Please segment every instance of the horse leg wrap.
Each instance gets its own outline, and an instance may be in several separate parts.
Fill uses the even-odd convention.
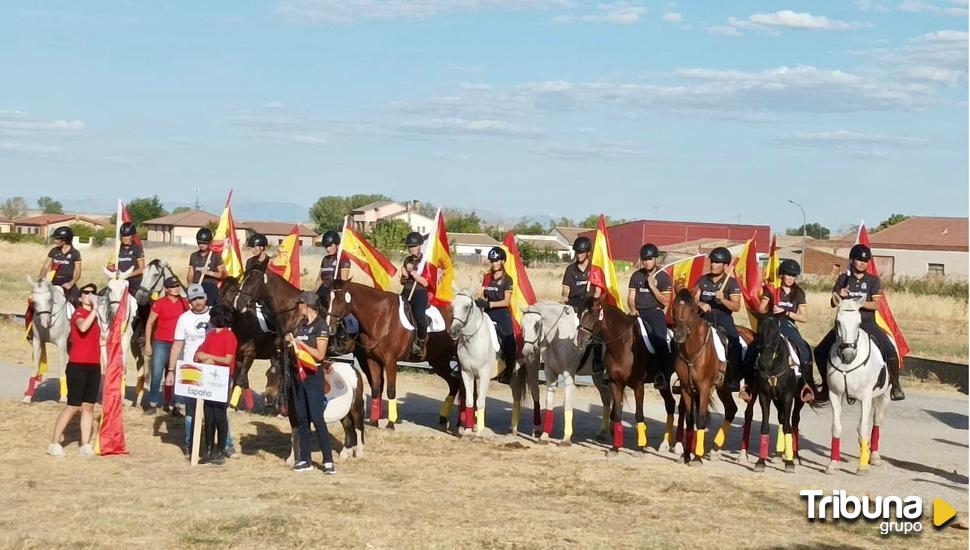
[[[840,452],[840,438],[836,437],[832,437],[831,442],[831,460],[835,462],[839,461],[841,457]]]
[[[452,401],[453,397],[449,395],[442,403],[439,409],[439,416],[445,418],[449,418],[452,410],[453,403]]]
[[[696,431],[696,439],[695,452],[694,454],[698,457],[703,457],[705,453],[705,445],[706,429],[700,429]]]
[[[143,395],[145,387],[145,376],[142,374],[137,377],[136,382],[136,400]]]
[[[466,407],[464,411],[464,423],[466,429],[473,429],[475,425],[475,409],[472,407]]]
[[[533,420],[534,426],[539,427],[542,423],[540,401],[534,401],[533,408]]]
[[[873,425],[871,433],[871,442],[870,447],[872,452],[878,452],[879,448],[879,442],[880,430],[878,425]]]
[[[551,434],[553,427],[553,409],[546,409],[544,412],[543,433],[552,435]]]
[[[250,411],[254,409],[254,394],[251,388],[248,388],[243,391],[243,398],[246,409]]]
[[[475,429],[476,432],[483,432],[485,427],[485,408],[475,411],[476,420]]]
[[[766,460],[768,457],[768,453],[770,434],[762,434],[760,438],[759,459]]]
[[[868,439],[860,439],[860,455],[859,459],[860,467],[868,467],[870,460],[870,447]]]
[[[241,386],[236,385],[233,389],[229,402],[230,406],[235,408],[238,407],[238,403],[241,396],[242,390]]]
[[[731,422],[725,420],[715,436],[714,440],[715,448],[719,449],[723,447],[731,428]]]
[[[641,448],[646,447],[648,442],[647,433],[647,424],[644,422],[637,422],[636,426],[637,432],[637,446]]]
[[[785,443],[783,430],[780,424],[777,428],[776,447],[775,451],[779,454],[784,453],[785,449]]]
[[[573,411],[570,409],[564,409],[564,428],[563,441],[570,441],[573,433]]]
[[[398,406],[396,398],[388,399],[388,423],[397,423],[398,419]]]
[[[28,385],[24,395],[28,397],[32,398],[35,393],[36,387],[39,380],[42,380],[42,376],[39,375],[35,376],[31,376],[28,380]]]
[[[370,407],[370,420],[373,422],[377,422],[382,416],[382,398],[378,397],[372,397]]]
[[[793,434],[785,434],[785,442],[784,457],[786,461],[792,461],[794,457],[794,445]]]
[[[673,426],[674,422],[674,415],[667,415],[666,422],[665,430],[663,440],[668,446],[672,446],[675,443],[672,439],[674,434],[674,430]]]
[[[60,398],[66,399],[67,395],[67,379],[65,374],[62,374],[59,379],[60,386],[59,388],[60,394]]]
[[[624,438],[622,422],[613,422],[613,447],[618,449],[623,447],[623,440]]]
[[[742,438],[740,447],[742,451],[747,451],[749,447],[749,443],[751,428],[751,422],[745,421],[743,425]]]
[[[799,433],[797,429],[793,429],[793,451],[796,455],[797,454],[799,450]]]

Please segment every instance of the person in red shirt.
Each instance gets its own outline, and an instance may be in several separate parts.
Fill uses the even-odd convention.
[[[227,306],[218,305],[210,308],[210,323],[211,329],[207,334],[205,339],[196,352],[194,362],[223,366],[229,369],[229,379],[231,380],[235,370],[235,361],[237,346],[237,340],[230,327],[232,320],[232,312]],[[226,412],[227,402],[204,400],[204,461],[214,464],[223,464],[228,434],[228,421]],[[219,433],[216,441],[216,432]]]
[[[151,359],[151,371],[150,388],[143,405],[144,413],[150,415],[155,414],[157,406],[162,402],[167,408],[169,399],[164,399],[160,392],[163,374],[168,363],[173,342],[175,326],[180,315],[188,309],[188,302],[180,295],[181,285],[177,277],[169,277],[164,280],[165,295],[152,304],[145,331],[145,343],[144,356]]]
[[[65,428],[79,410],[81,411],[80,429],[81,439],[79,452],[83,456],[92,456],[94,452],[90,442],[93,429],[94,405],[97,401],[103,369],[101,354],[101,332],[94,309],[97,298],[97,287],[93,284],[87,284],[80,288],[80,304],[71,319],[70,336],[70,348],[66,374],[68,391],[66,407],[57,418],[48,451],[51,456],[60,457],[65,455],[61,443]]]

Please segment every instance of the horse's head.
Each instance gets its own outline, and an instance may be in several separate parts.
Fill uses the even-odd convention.
[[[861,323],[860,302],[850,299],[842,299],[838,306],[836,316],[837,349],[840,358],[846,365],[855,360],[857,352],[857,345]]]
[[[235,309],[241,313],[245,313],[250,310],[254,310],[256,306],[256,302],[266,298],[267,294],[267,290],[268,276],[266,272],[258,269],[250,269],[244,274],[243,279],[233,299],[230,303]]]
[[[452,321],[449,327],[449,333],[453,340],[457,340],[469,321],[474,310],[477,306],[469,291],[463,290],[456,294],[451,304],[452,312]]]
[[[594,337],[599,334],[602,324],[604,315],[603,308],[600,302],[589,296],[585,301],[582,308],[577,332],[575,338],[576,346],[581,349],[585,348]]]
[[[235,309],[234,303],[240,291],[240,282],[236,277],[228,276],[223,279],[223,281],[219,288],[220,301],[231,308]]]
[[[36,279],[27,276],[27,280],[31,287],[31,301],[33,305],[35,322],[45,329],[49,329],[52,325],[54,302],[54,288],[50,281],[46,278]]]
[[[697,307],[692,293],[687,288],[681,288],[676,293],[672,307],[672,316],[674,324],[674,339],[676,343],[683,344],[689,336],[698,318]]]
[[[109,279],[103,291],[103,296],[107,299],[109,310],[109,315],[112,317],[117,314],[121,301],[128,290],[128,285],[127,276],[119,277]]]
[[[537,306],[531,306],[523,310],[520,323],[523,342],[522,355],[527,362],[536,360],[539,358],[542,335],[543,335],[543,320],[542,315]]]
[[[141,281],[141,285],[136,291],[135,297],[139,305],[145,305],[159,298],[163,291],[164,285],[165,274],[168,264],[165,260],[155,259],[146,264]]]
[[[348,281],[339,279],[335,279],[332,284],[331,289],[331,302],[329,312],[332,319],[341,319],[351,313],[352,307],[352,297]],[[329,304],[322,304],[325,307]]]
[[[757,358],[758,368],[765,372],[775,372],[772,366],[778,356],[786,352],[787,345],[780,332],[780,322],[775,316],[767,316],[758,323],[758,337],[761,343],[761,350]],[[787,367],[787,359],[784,366]]]

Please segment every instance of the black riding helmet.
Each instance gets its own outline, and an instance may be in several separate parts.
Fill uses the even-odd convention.
[[[268,241],[265,235],[259,233],[255,233],[250,236],[247,243],[249,247],[264,247],[264,248],[268,246]]]
[[[55,229],[51,235],[53,239],[57,239],[62,241],[66,243],[72,243],[74,236],[74,232],[70,227],[62,226]]]
[[[120,236],[124,237],[127,236],[134,236],[137,232],[137,227],[135,223],[131,222],[125,222],[121,224],[119,230]]]
[[[709,254],[709,259],[711,263],[715,263],[728,264],[731,262],[732,258],[731,252],[727,248],[723,247],[717,247],[712,250]]]
[[[855,260],[867,262],[871,260],[872,255],[871,251],[869,247],[863,244],[856,244],[851,248],[849,256],[851,260]]]
[[[337,231],[330,230],[326,231],[322,237],[322,245],[325,247],[333,245],[339,245],[341,240],[340,235]]]
[[[507,256],[505,250],[500,247],[494,247],[489,250],[487,257],[490,262],[502,260],[502,261],[507,260]]]
[[[795,277],[799,276],[801,272],[801,268],[798,262],[792,259],[783,259],[779,265],[779,273],[783,275],[790,275]]]
[[[655,259],[659,256],[659,250],[655,245],[651,243],[647,243],[642,246],[640,250],[640,259],[646,261],[646,260]]]
[[[207,244],[211,243],[213,239],[213,235],[212,230],[206,227],[198,229],[196,236],[196,240],[198,244]]]
[[[405,245],[410,247],[411,246],[419,246],[423,244],[424,240],[423,236],[417,232],[410,232],[405,238]]]
[[[591,251],[592,247],[592,241],[588,237],[582,236],[576,239],[573,244],[572,248],[574,252],[579,253],[587,253]]]

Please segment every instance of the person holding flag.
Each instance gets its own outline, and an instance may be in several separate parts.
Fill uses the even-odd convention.
[[[207,297],[207,305],[211,307],[218,302],[218,284],[226,275],[226,270],[221,255],[212,250],[213,233],[211,229],[204,227],[199,229],[196,235],[198,250],[190,255],[187,279],[189,284],[200,284]]]
[[[514,282],[505,269],[507,255],[504,249],[500,247],[493,247],[487,254],[490,265],[489,271],[484,275],[482,285],[481,298],[476,299],[476,305],[484,310],[493,323],[495,323],[505,367],[497,380],[501,383],[510,384],[516,363],[517,347],[510,307],[513,292]]]
[[[325,255],[321,261],[318,277],[319,286],[316,292],[320,299],[321,306],[325,309],[329,309],[331,290],[335,279],[350,280],[350,260],[346,257],[337,258],[338,249],[341,242],[341,235],[337,232],[329,229],[322,237],[322,243],[325,249]]]
[[[253,233],[247,240],[248,247],[253,251],[253,256],[247,259],[245,265],[245,271],[249,271],[254,269],[265,271],[270,259],[269,255],[265,253],[269,242],[265,236],[259,233]]]
[[[62,226],[55,229],[51,235],[55,246],[50,250],[39,274],[38,281],[53,274],[51,281],[52,285],[62,287],[67,300],[77,308],[80,292],[76,285],[82,275],[80,251],[73,247],[74,234],[72,229],[66,226]]]
[[[572,247],[575,254],[575,260],[566,267],[562,281],[561,299],[563,303],[572,307],[578,315],[588,298],[599,300],[603,292],[602,286],[591,284],[592,279],[603,281],[602,271],[592,265],[590,259],[592,248],[592,242],[587,236],[581,236],[575,240]],[[592,344],[590,348],[592,353],[592,366],[595,373],[604,371],[602,346],[598,344]]]
[[[714,327],[719,327],[728,339],[728,344],[726,352],[728,361],[728,370],[726,378],[730,391],[738,392],[740,388],[740,380],[743,376],[740,337],[732,315],[741,309],[741,287],[734,276],[725,272],[732,259],[731,251],[724,247],[716,247],[709,253],[710,271],[698,280],[693,290],[695,300],[703,313],[703,317]],[[743,391],[740,396],[744,401],[748,400],[748,395]]]
[[[412,355],[423,356],[425,343],[427,335],[427,324],[428,292],[429,280],[423,276],[419,267],[422,263],[423,256],[421,250],[424,240],[422,235],[417,232],[411,232],[406,236],[405,241],[409,254],[403,261],[403,268],[400,278],[402,286],[401,296],[410,304],[416,330],[416,336],[412,345]]]
[[[638,316],[642,321],[655,352],[654,356],[660,365],[660,373],[654,381],[655,386],[659,389],[664,385],[664,377],[669,378],[673,370],[673,358],[668,344],[665,311],[671,300],[672,283],[669,275],[658,268],[656,260],[659,255],[659,249],[651,242],[642,246],[639,254],[641,266],[630,278],[627,302],[631,316]]]
[[[872,258],[872,251],[867,245],[859,243],[850,248],[850,266],[846,273],[841,273],[833,287],[830,301],[832,308],[836,307],[844,299],[853,299],[861,302],[861,329],[867,333],[877,346],[887,364],[891,385],[890,397],[894,401],[904,400],[905,396],[899,381],[899,357],[895,346],[890,338],[877,324],[876,313],[883,298],[880,278],[867,271]],[[829,360],[829,352],[836,339],[835,327],[823,337],[815,349],[815,359],[825,387],[826,384],[826,371]]]

